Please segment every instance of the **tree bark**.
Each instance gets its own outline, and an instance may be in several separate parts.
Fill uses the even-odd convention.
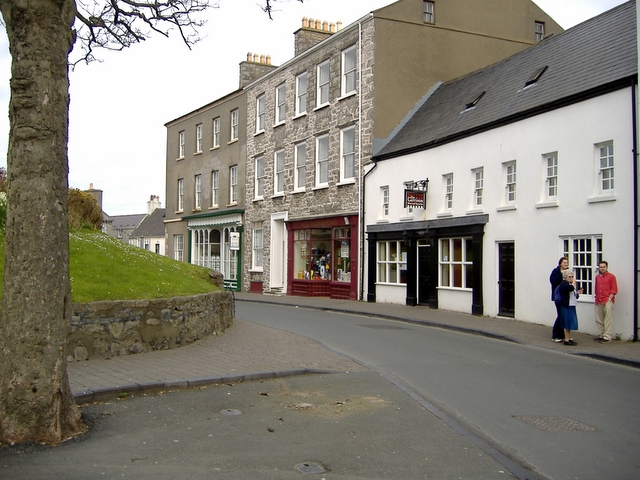
[[[73,25],[75,14],[75,0],[0,0],[0,8],[6,25],[12,59],[11,97],[9,109],[10,131],[7,163],[8,179],[8,200],[2,309],[0,317],[0,441],[5,443],[33,441],[51,444],[58,443],[84,430],[80,415],[72,397],[67,374],[66,353],[67,332],[71,309],[67,212],[68,168],[67,154],[69,93],[68,56],[74,41]]]

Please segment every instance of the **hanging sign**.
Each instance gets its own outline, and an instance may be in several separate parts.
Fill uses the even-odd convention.
[[[230,232],[229,235],[229,246],[230,250],[233,250],[238,251],[240,248],[240,236],[239,232]]]
[[[405,208],[407,207],[426,208],[426,191],[422,190],[411,190],[405,189]]]

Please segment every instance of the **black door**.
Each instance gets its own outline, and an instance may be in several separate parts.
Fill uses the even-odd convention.
[[[499,270],[498,274],[499,292],[499,307],[498,316],[514,317],[515,313],[515,248],[514,243],[501,243],[499,246]]]
[[[418,304],[423,305],[429,305],[430,285],[431,278],[429,268],[429,255],[430,246],[424,245],[418,245]]]

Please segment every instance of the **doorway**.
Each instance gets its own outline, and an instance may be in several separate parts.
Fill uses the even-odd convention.
[[[498,243],[498,315],[513,318],[515,315],[515,244],[512,242]]]
[[[430,245],[420,245],[419,243],[418,248],[418,305],[429,305],[431,281],[429,266]]]

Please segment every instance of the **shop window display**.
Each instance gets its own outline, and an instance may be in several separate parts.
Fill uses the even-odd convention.
[[[332,228],[302,229],[293,231],[294,243],[294,271],[298,279],[324,281],[351,282],[351,270],[350,253],[351,231],[350,227],[336,227]]]

